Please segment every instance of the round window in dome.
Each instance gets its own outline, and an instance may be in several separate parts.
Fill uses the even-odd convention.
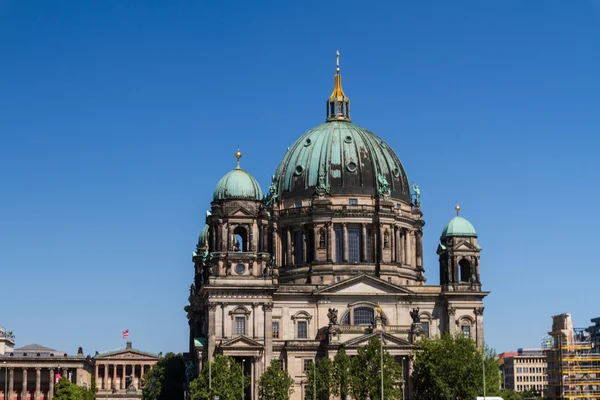
[[[352,137],[349,135],[345,137],[344,141],[347,143],[351,143],[352,141]]]
[[[346,167],[349,172],[355,172],[357,169],[357,164],[353,161],[352,161],[348,163]]]
[[[303,166],[301,165],[297,165],[299,166],[296,166],[294,173],[296,175],[301,175],[304,170]]]
[[[240,263],[235,266],[235,272],[240,275],[244,273],[246,268],[245,265]]]
[[[398,168],[394,168],[393,173],[394,177],[399,177],[400,173],[399,169]]]
[[[310,146],[312,142],[310,138],[307,138],[304,145],[306,147]]]
[[[384,149],[387,147],[385,143],[382,141],[380,143],[380,147]]]

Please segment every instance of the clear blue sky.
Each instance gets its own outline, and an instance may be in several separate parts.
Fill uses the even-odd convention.
[[[421,186],[425,228],[425,268],[429,284],[438,284],[436,245],[444,224],[453,217],[457,199],[480,235],[483,288],[492,292],[485,302],[486,341],[499,352],[537,346],[555,314],[571,311],[577,326],[587,326],[590,318],[600,316],[596,295],[599,281],[598,242],[600,95],[600,2],[584,1],[259,2],[73,1],[56,2],[4,0],[0,4],[0,323],[16,333],[18,346],[36,343],[72,352],[82,345],[86,354],[124,346],[120,331],[129,328],[135,348],[153,351],[187,351],[188,328],[184,310],[193,273],[191,255],[217,180],[235,166],[234,152],[239,144],[244,154],[242,164],[266,188],[284,152],[303,132],[325,121],[325,101],[332,88],[336,49],[340,50],[345,92],[352,99],[353,121],[379,134],[396,150],[410,178]]]

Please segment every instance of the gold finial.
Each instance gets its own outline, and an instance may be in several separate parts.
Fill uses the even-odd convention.
[[[459,213],[459,212],[461,208],[459,208],[461,207],[457,204],[456,203],[455,210],[457,214],[458,217]]]
[[[336,52],[336,73],[338,73],[339,75],[340,70],[339,63],[340,53],[338,49]]]
[[[236,153],[235,152],[235,156],[237,160],[237,169],[240,169],[240,160],[242,156],[242,153],[240,151],[239,146],[238,149]]]

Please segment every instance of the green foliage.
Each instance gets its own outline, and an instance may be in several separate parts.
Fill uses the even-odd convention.
[[[333,386],[333,362],[328,358],[318,359],[315,365],[311,362],[309,369],[305,372],[308,378],[308,382],[306,386],[306,398],[310,399],[314,399],[314,390],[316,385],[316,394],[318,399],[329,399],[331,387]],[[315,379],[315,372],[316,374],[316,382]]]
[[[199,376],[190,383],[190,396],[192,400],[213,400],[215,396],[219,396],[220,400],[237,400],[241,398],[243,390],[250,385],[250,377],[243,375],[241,365],[228,357],[221,355],[217,355],[213,362],[209,362],[205,363]]]
[[[94,382],[92,382],[92,388],[90,389],[80,387],[73,383],[69,381],[66,377],[62,377],[57,384],[55,389],[56,393],[54,397],[55,400],[95,400],[97,391]]]
[[[278,360],[272,360],[269,366],[261,377],[258,384],[259,396],[260,400],[288,400],[293,392],[292,386],[294,381],[286,370],[281,369]]]
[[[183,387],[185,380],[185,363],[181,354],[168,353],[162,357],[152,369],[145,373],[143,378],[144,386],[142,392],[142,399],[147,400],[166,400],[183,398]]]
[[[334,396],[338,397],[342,400],[345,400],[349,394],[350,370],[350,359],[346,353],[344,347],[341,347],[334,358],[331,391]]]
[[[473,399],[477,396],[483,396],[483,362],[485,356],[486,386],[486,396],[498,395],[499,389],[499,365],[495,353],[487,347],[482,353],[473,340],[459,336],[445,335],[440,338],[428,339],[424,340],[419,343],[422,349],[416,353],[412,378],[414,383],[414,397],[420,400],[442,400]]]
[[[349,393],[352,398],[357,399],[362,399],[381,400],[381,385],[382,381],[381,374],[381,343],[379,337],[373,337],[366,346],[359,349],[357,356],[350,359],[350,368]],[[383,351],[383,385],[384,399],[402,399],[402,367],[387,351]]]

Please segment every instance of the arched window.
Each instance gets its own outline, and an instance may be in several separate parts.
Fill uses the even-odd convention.
[[[247,323],[250,315],[250,311],[246,308],[242,306],[239,306],[228,313],[232,319],[232,333],[237,336],[238,335],[247,335]]]
[[[248,245],[247,240],[248,236],[245,228],[241,226],[237,226],[233,231],[235,239],[232,244],[232,251],[248,251]]]
[[[358,307],[353,310],[353,325],[369,325],[373,323],[374,317],[374,310],[369,307]]]
[[[461,282],[469,282],[471,279],[471,266],[468,260],[463,258],[459,261],[460,281]]]

